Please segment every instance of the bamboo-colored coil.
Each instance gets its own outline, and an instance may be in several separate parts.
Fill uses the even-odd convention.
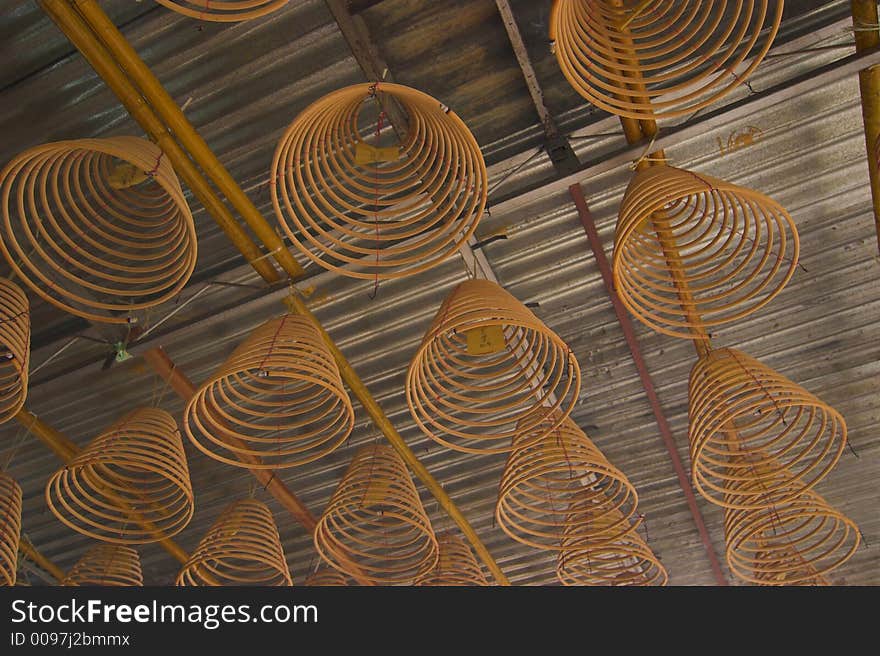
[[[666,585],[668,578],[667,572],[637,531],[637,524],[633,524],[630,531],[609,541],[588,537],[563,537],[563,546],[557,558],[557,578],[564,586],[639,586]],[[594,527],[596,535],[600,535],[605,527],[613,527],[613,532],[617,534],[619,517],[610,514],[598,520]]]
[[[22,407],[26,398],[29,372],[30,346],[30,326],[29,303],[26,295],[18,286],[4,278],[0,278],[0,423],[4,423],[13,417]]]
[[[289,0],[157,0],[158,3],[174,11],[189,17],[204,21],[221,22],[238,22],[250,20],[265,16],[285,6]]]
[[[416,586],[489,586],[485,576],[470,547],[461,537],[451,532],[445,532],[437,537],[438,545],[438,559],[436,565],[428,571],[417,578],[415,582]]]
[[[3,194],[0,248],[16,276],[44,300],[68,312],[95,322],[124,323],[135,321],[134,313],[174,298],[188,281],[196,264],[196,235],[192,216],[173,168],[156,145],[133,136],[53,142],[32,148],[14,157],[0,173],[0,190]]]
[[[372,280],[397,278],[425,271],[454,255],[474,232],[485,208],[488,176],[479,145],[460,117],[429,95],[399,84],[356,84],[328,94],[305,109],[288,128],[277,146],[272,166],[272,198],[277,218],[294,245],[307,257],[323,267],[343,275]],[[371,122],[385,123],[375,102],[365,102],[375,95],[381,100],[394,99],[408,117],[408,132],[399,145],[390,145],[389,137],[380,135],[378,145],[364,135]]]
[[[769,50],[780,26],[784,0],[739,0],[735,3],[715,0],[655,0],[647,4],[639,0],[555,0],[550,17],[550,38],[559,67],[575,91],[592,104],[616,115],[638,119],[670,118],[688,115],[717,101],[738,87],[753,73]]]
[[[838,412],[798,385],[748,355],[733,349],[717,349],[700,359],[692,368],[689,384],[689,439],[694,485],[708,501],[723,507],[741,509],[768,507],[794,498],[817,483],[830,472],[842,454],[846,441],[846,423]]]
[[[781,482],[782,490],[778,486],[774,496],[784,500],[759,509],[727,509],[725,515],[726,555],[731,572],[743,580],[763,585],[813,585],[826,583],[824,576],[844,563],[853,556],[860,543],[860,533],[855,523],[825,501],[823,497],[811,490],[800,490],[782,473],[774,477]],[[761,494],[768,485],[766,480],[740,481],[738,487]]]
[[[311,574],[305,581],[304,585],[308,587],[327,587],[348,586],[349,582],[345,574],[329,567],[319,567],[319,569]]]
[[[67,574],[60,585],[67,586],[143,586],[143,580],[139,553],[133,548],[128,546],[111,544],[100,544],[89,549]]]
[[[154,408],[139,408],[128,413],[95,438],[65,466],[58,470],[48,481],[45,494],[49,507],[58,519],[73,530],[98,540],[119,544],[146,544],[173,536],[187,525],[193,515],[193,494],[182,440],[174,419],[165,411]]]
[[[263,503],[255,499],[247,499],[233,503],[225,509],[208,531],[179,573],[176,581],[177,585],[197,586],[220,585],[289,586],[293,585],[275,522],[270,509]]]
[[[288,314],[267,321],[251,333],[231,354],[217,372],[202,385],[188,402],[184,415],[184,430],[192,442],[205,454],[224,463],[241,467],[269,469],[287,468],[312,462],[330,453],[346,440],[353,427],[354,411],[334,359],[314,324],[308,318]],[[257,456],[261,461],[255,464],[251,456]]]
[[[438,557],[438,548],[431,524],[403,460],[390,446],[377,444],[364,447],[357,452],[319,521],[314,533],[314,544],[319,555],[332,567],[349,575],[358,577],[379,585],[410,584],[418,575],[434,566]]]
[[[0,585],[9,586],[15,585],[18,566],[18,549],[21,529],[22,507],[22,492],[20,486],[6,473],[0,471]]]
[[[615,468],[569,416],[547,434],[543,424],[515,437],[501,480],[496,508],[496,521],[505,533],[515,540],[536,548],[554,550],[569,546],[576,549],[579,538],[610,542],[631,530],[630,523],[637,506],[637,493],[624,474]],[[545,435],[536,442],[531,437],[536,431]],[[597,526],[601,526],[601,534],[597,534]]]
[[[703,330],[738,320],[766,305],[781,291],[793,275],[798,262],[799,244],[796,227],[790,215],[776,202],[762,194],[709,176],[667,166],[655,166],[636,172],[623,197],[616,229],[612,266],[615,286],[622,301],[637,318],[655,330],[678,338],[693,338],[693,329]],[[682,298],[680,289],[688,289],[688,297]]]
[[[496,283],[484,280],[470,280],[459,284],[443,302],[409,366],[406,383],[407,401],[414,419],[429,438],[452,449],[473,453],[502,453],[512,450],[512,437],[528,433],[534,442],[559,425],[571,411],[579,396],[581,380],[579,366],[569,347],[525,306]]]

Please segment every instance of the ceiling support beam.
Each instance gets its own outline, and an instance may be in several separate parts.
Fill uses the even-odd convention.
[[[56,454],[66,465],[81,451],[77,445],[64,435],[23,407],[14,418],[41,442]],[[156,541],[180,563],[187,563],[188,555],[184,549],[170,538],[165,537]],[[155,527],[148,522],[140,522],[133,513],[132,521],[141,525],[149,532],[153,532]],[[153,533],[158,537],[161,533]]]
[[[36,565],[41,569],[53,577],[58,584],[66,577],[63,570],[46,557],[40,553],[26,537],[22,536],[19,542],[19,551],[21,555]]]
[[[510,5],[509,0],[494,0],[509,38],[510,43],[522,73],[527,88],[544,131],[545,147],[553,165],[559,175],[567,175],[580,168],[580,163],[567,138],[559,133],[558,125],[544,102],[544,95]]]
[[[859,80],[867,153],[867,159],[878,245],[880,250],[880,173],[878,169],[880,157],[880,66],[874,65],[859,72]],[[851,0],[852,19],[857,53],[876,51],[880,46],[880,29],[878,29],[878,6],[876,0]]]
[[[614,288],[611,268],[605,253],[603,244],[580,184],[570,186],[570,194],[577,209],[580,221],[584,229],[603,281],[607,293],[610,299],[650,405],[664,444],[674,468],[680,487],[686,498],[688,508],[697,529],[717,584],[724,586],[728,584],[723,572],[719,559],[710,538],[705,521],[697,504],[696,498],[676,446],[671,430],[667,421],[645,362],[629,315]]]
[[[94,0],[58,0],[50,3],[43,0],[42,6],[122,101],[130,90],[137,95],[131,102],[122,102],[136,119],[148,116],[172,117],[183,114]],[[381,431],[412,468],[415,474],[436,497],[440,505],[458,525],[500,584],[509,585],[508,580],[464,516],[433,477],[406,444],[342,353],[299,296],[289,298],[291,308],[309,318],[315,323],[336,360],[343,378]],[[173,121],[173,134],[180,142],[194,147],[188,156],[207,173],[216,175],[212,179],[221,193],[229,200],[242,197],[250,203],[230,175],[220,175],[210,161],[217,160],[207,147],[198,146],[200,138],[186,118]],[[302,276],[303,271],[266,220],[258,211],[239,212],[292,282]],[[219,198],[207,184],[211,197],[206,207],[219,223],[220,219],[211,209],[215,200],[228,212]],[[139,91],[134,89],[127,76],[139,79]],[[255,267],[265,260],[247,259]],[[172,126],[165,125],[163,133],[170,133]],[[151,108],[154,114],[144,112],[143,108]]]

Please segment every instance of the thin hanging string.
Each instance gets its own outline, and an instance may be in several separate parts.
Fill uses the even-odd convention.
[[[375,194],[374,216],[376,245],[375,276],[373,290],[368,295],[371,301],[376,298],[379,286],[379,267],[381,244],[380,236],[379,211],[379,162],[373,162],[375,177],[375,186],[374,190]],[[377,95],[379,84],[377,81],[371,88],[370,92],[372,97],[378,105],[380,109],[377,119],[377,125],[375,135],[376,142],[374,147],[379,149],[381,141],[381,132],[383,128],[386,115],[379,102]]]
[[[13,444],[9,451],[9,452],[0,468],[0,472],[4,472],[8,471],[14,458],[22,447],[25,441],[31,433],[33,427],[39,419],[35,413],[32,420],[29,425],[22,428],[13,440]]]

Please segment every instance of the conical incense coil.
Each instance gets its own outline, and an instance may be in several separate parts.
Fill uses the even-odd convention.
[[[513,436],[528,433],[534,442],[561,423],[577,402],[580,390],[580,371],[577,361],[568,346],[526,307],[496,283],[483,280],[471,280],[459,284],[444,301],[437,313],[409,367],[406,384],[407,399],[413,418],[430,438],[450,448],[471,453],[499,453],[511,451]]]
[[[21,529],[22,501],[22,491],[18,484],[6,473],[0,471],[0,585],[15,586],[18,566],[18,551]]]
[[[308,587],[328,587],[349,586],[347,576],[341,572],[328,567],[319,567],[319,569],[306,578],[304,585]]]
[[[638,319],[655,330],[675,337],[692,338],[695,330],[705,330],[743,318],[767,304],[783,289],[794,273],[798,261],[799,245],[796,227],[790,215],[776,202],[760,193],[708,176],[667,166],[655,166],[636,172],[623,197],[616,229],[612,266],[615,286],[622,301]]]
[[[420,586],[485,586],[489,585],[470,547],[457,534],[446,532],[437,537],[439,550],[437,563],[434,567],[416,579],[415,585]]]
[[[30,351],[30,321],[28,300],[24,292],[16,285],[6,279],[0,278],[0,423],[4,423],[13,417],[23,406],[27,393]]]
[[[157,0],[158,3],[174,11],[189,17],[204,21],[221,22],[238,22],[250,20],[265,16],[285,6],[289,0]]]
[[[176,581],[177,585],[197,586],[220,585],[289,586],[293,584],[283,551],[279,534],[271,512],[265,504],[253,498],[233,503],[224,510],[206,534],[179,573]]]
[[[438,546],[429,520],[404,462],[391,447],[377,444],[364,447],[357,452],[318,523],[314,533],[315,548],[321,557],[331,566],[349,575],[381,585],[412,583],[416,576],[434,566],[438,557]]]
[[[638,119],[668,118],[684,116],[711,105],[738,87],[753,73],[769,50],[782,20],[783,0],[741,0],[735,3],[711,0],[555,0],[550,17],[550,38],[557,61],[563,73],[576,92],[592,104],[616,115]]]
[[[132,136],[50,143],[32,148],[13,158],[0,173],[2,224],[0,228],[0,249],[16,275],[35,293],[60,309],[92,321],[110,323],[130,323],[136,320],[135,313],[174,298],[188,282],[196,264],[196,236],[193,219],[178,180],[164,154],[152,143]]]
[[[276,469],[296,466],[314,461],[336,449],[350,434],[354,421],[354,412],[348,395],[344,388],[337,365],[316,327],[307,317],[285,315],[270,320],[255,330],[238,346],[215,374],[202,385],[188,402],[184,415],[184,430],[192,442],[205,454],[227,464],[254,469]]]
[[[846,423],[839,413],[806,390],[748,355],[733,349],[717,349],[699,360],[691,371],[689,386],[689,440],[694,485],[709,502],[729,508],[761,508],[792,499],[813,486],[828,474],[840,458],[846,442]]]
[[[853,556],[860,543],[860,533],[854,522],[831,506],[819,495],[811,490],[800,490],[795,497],[778,487],[775,495],[783,500],[770,506],[757,509],[727,509],[725,516],[726,556],[731,571],[740,579],[763,585],[812,585],[825,583],[824,576],[844,563]],[[763,491],[766,483],[762,478],[750,481],[741,481],[738,487]],[[785,486],[798,487],[785,480],[785,476],[778,473],[777,477]]]
[[[486,206],[488,176],[480,148],[468,128],[456,114],[428,95],[400,84],[356,84],[328,94],[305,109],[288,128],[277,146],[272,166],[272,197],[277,219],[294,245],[308,258],[325,268],[347,276],[372,280],[397,278],[425,271],[454,255],[474,232]],[[378,103],[396,101],[408,119],[407,135],[400,141],[380,133],[366,137],[367,125],[375,121],[380,127],[386,123]]]
[[[557,578],[565,586],[641,586],[666,585],[668,578],[666,570],[638,533],[635,523],[631,531],[610,541],[597,541],[593,538],[563,538],[563,546],[557,558]],[[599,522],[596,532],[601,533],[602,525],[615,526],[617,518],[608,516]]]
[[[100,544],[88,550],[69,572],[60,584],[66,586],[143,586],[143,580],[139,555],[134,548],[122,545]]]
[[[576,545],[579,538],[610,541],[631,530],[630,521],[637,507],[637,493],[624,474],[611,464],[570,417],[535,442],[528,431],[514,438],[514,448],[508,458],[501,480],[495,518],[499,526],[513,539],[533,547],[553,550],[562,549],[564,545]],[[544,432],[544,427],[539,425],[530,432]]]
[[[182,440],[174,419],[165,411],[153,408],[140,408],[130,412],[95,438],[65,466],[58,470],[49,480],[46,487],[46,499],[50,509],[60,521],[75,531],[101,541],[120,544],[144,544],[158,541],[175,535],[187,525],[193,514],[193,494]]]

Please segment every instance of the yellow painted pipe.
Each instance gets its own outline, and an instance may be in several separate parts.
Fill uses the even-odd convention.
[[[878,171],[878,160],[880,141],[880,66],[874,66],[859,72],[859,79],[867,153],[868,167],[878,244],[880,250],[880,171]],[[857,54],[880,48],[880,29],[878,29],[878,6],[876,0],[851,0],[851,7]]]
[[[335,343],[300,297],[294,294],[284,300],[291,311],[307,317],[315,324],[332,353],[339,367],[341,375],[376,425],[395,449],[407,463],[417,477],[438,501],[440,505],[455,522],[474,548],[478,556],[487,566],[499,585],[510,585],[509,581],[467,520],[443,488],[412,451],[395,428]]]
[[[207,144],[187,119],[177,104],[95,0],[71,0],[80,12],[83,18],[107,49],[112,57],[150,102],[157,114],[199,165],[207,176],[221,190],[228,201],[251,228],[256,236],[275,257],[293,280],[304,276],[304,271],[279,236],[232,177]]]
[[[33,435],[49,448],[65,463],[69,463],[80,451],[79,447],[67,437],[29,411],[23,408],[15,415],[15,419],[20,423]],[[188,559],[188,555],[184,549],[170,538],[163,538],[157,542],[176,559],[184,564]],[[152,530],[149,522],[139,522],[148,530]]]
[[[48,573],[60,583],[64,579],[65,575],[63,571],[51,561],[40,553],[36,549],[26,538],[22,537],[19,543],[19,550],[22,555]]]
[[[169,159],[174,169],[186,183],[233,243],[258,272],[265,281],[271,284],[280,280],[278,272],[236,220],[226,206],[219,199],[193,163],[156,115],[141,93],[134,87],[121,69],[113,62],[105,48],[98,42],[93,33],[65,0],[42,0],[41,6],[82,54],[114,93],[132,116]]]
[[[330,336],[298,297],[292,300],[293,310],[310,317],[319,329],[335,358],[343,378],[372,418],[374,422],[461,529],[500,585],[510,585],[508,580],[464,516],[433,477],[406,444]],[[82,51],[81,42],[89,51],[84,53],[105,81],[110,77],[119,84],[109,85],[119,96],[119,91],[126,91],[125,87],[109,69],[120,71],[105,48],[95,48],[90,37],[81,33],[83,29],[89,31],[79,15],[63,0],[56,3],[64,8],[58,11],[55,3],[44,3],[44,9],[57,21],[74,44]],[[132,49],[117,42],[113,50],[121,52],[126,49],[127,72],[143,67],[139,79],[146,84],[141,88],[144,98],[163,116],[171,116],[176,105]],[[261,215],[257,211],[258,223],[254,225],[255,215],[243,214],[245,220],[259,237],[267,237],[263,242],[292,280],[301,276],[302,269]],[[106,16],[97,5],[89,0],[72,0],[85,12],[98,28],[105,42],[125,40]],[[199,136],[185,133],[195,131],[189,123],[177,121],[177,137],[182,143],[191,144],[200,140]],[[221,192],[230,200],[238,195],[232,188],[238,186],[231,178],[214,180]],[[206,171],[210,169],[197,153],[191,153],[198,164]],[[210,157],[214,157],[206,144],[204,149]],[[156,84],[147,84],[147,74]],[[139,65],[135,64],[132,57],[138,60]],[[107,23],[114,29],[107,30]],[[56,10],[48,9],[49,4]]]

